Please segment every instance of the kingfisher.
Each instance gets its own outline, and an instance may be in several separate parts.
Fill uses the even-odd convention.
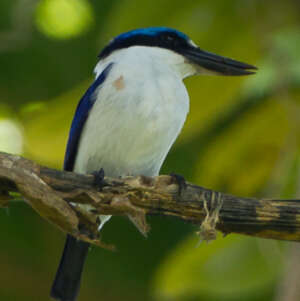
[[[255,66],[205,51],[197,46],[187,35],[177,30],[165,27],[152,27],[132,30],[119,35],[109,42],[99,54],[99,60],[94,70],[96,78],[81,99],[77,107],[70,130],[64,161],[64,170],[87,174],[97,173],[103,176],[102,169],[109,177],[139,176],[137,175],[157,176],[164,161],[169,151],[179,134],[185,122],[189,109],[189,96],[183,81],[187,77],[195,75],[206,75],[210,74],[232,76],[249,75],[255,73]],[[51,298],[62,301],[75,301],[78,295],[83,267],[90,245],[67,234],[64,250],[51,290]],[[110,216],[100,215],[100,229]]]

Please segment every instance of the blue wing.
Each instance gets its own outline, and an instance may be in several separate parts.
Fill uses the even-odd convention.
[[[114,63],[110,63],[102,72],[93,83],[86,92],[81,99],[77,107],[75,115],[73,119],[69,135],[65,156],[64,163],[64,170],[71,171],[73,170],[79,144],[81,133],[90,111],[96,99],[95,91],[98,89],[105,80],[113,64]]]

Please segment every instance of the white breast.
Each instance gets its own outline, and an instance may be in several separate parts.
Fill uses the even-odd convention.
[[[115,63],[98,93],[97,99],[90,113],[82,132],[74,170],[81,173],[88,173],[103,168],[106,175],[113,176],[137,175],[141,174],[151,176],[157,175],[168,152],[178,135],[185,121],[189,108],[189,98],[180,74],[171,66],[163,61],[159,62],[156,53],[152,56],[150,47],[132,47],[109,57],[98,65],[98,73],[110,62]]]

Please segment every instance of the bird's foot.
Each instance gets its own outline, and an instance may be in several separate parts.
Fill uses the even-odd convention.
[[[107,184],[104,179],[105,173],[104,174],[104,170],[103,168],[99,169],[101,170],[95,171],[92,173],[94,176],[94,185],[96,186],[97,190],[102,191],[103,187],[106,186],[107,186]]]
[[[187,188],[187,184],[184,177],[180,175],[173,173],[171,173],[170,176],[175,180],[178,185],[178,195],[181,196],[183,191]]]

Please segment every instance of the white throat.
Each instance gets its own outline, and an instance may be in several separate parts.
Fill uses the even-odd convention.
[[[158,47],[136,46],[130,46],[132,47],[117,50],[103,60],[99,61],[94,70],[97,77],[103,70],[108,62],[118,62],[126,60],[134,65],[138,62],[140,64],[140,68],[147,67],[146,64],[155,65],[158,67],[168,67],[170,71],[176,73],[182,79],[197,74],[197,69],[181,55],[173,51],[163,48]]]

